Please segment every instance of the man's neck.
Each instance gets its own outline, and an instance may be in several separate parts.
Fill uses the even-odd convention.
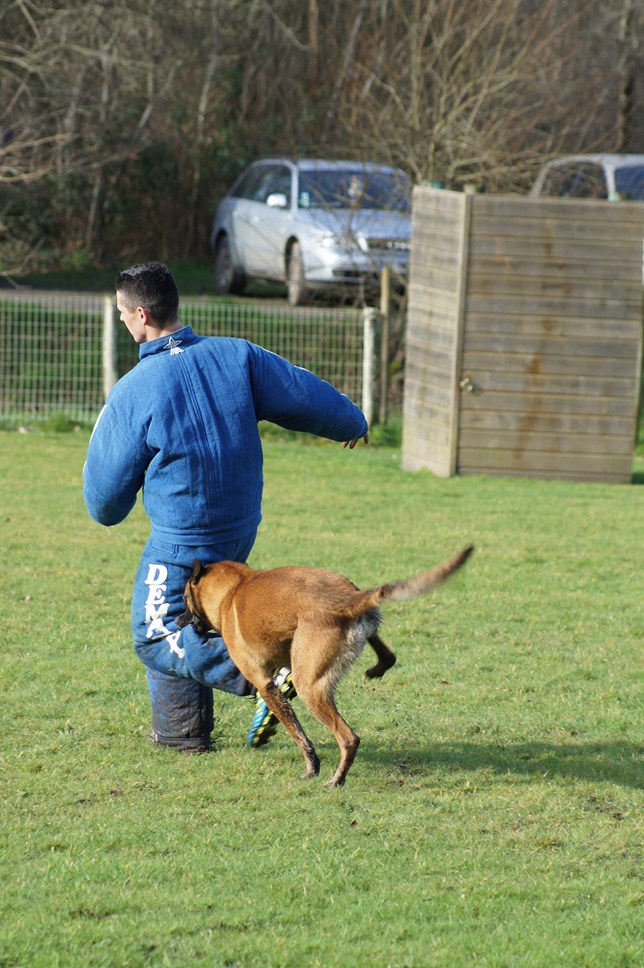
[[[169,336],[183,328],[183,324],[177,319],[175,322],[164,325],[162,328],[158,328],[147,325],[145,331],[146,338],[143,342],[150,342],[154,340]]]

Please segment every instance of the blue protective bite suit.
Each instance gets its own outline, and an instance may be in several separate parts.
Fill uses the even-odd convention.
[[[228,559],[245,561],[251,550],[260,520],[263,481],[261,445],[257,423],[265,419],[291,430],[303,431],[339,441],[358,439],[368,432],[365,417],[350,400],[318,377],[251,343],[238,339],[197,336],[188,327],[140,346],[140,362],[112,390],[93,430],[84,471],[84,495],[89,514],[102,525],[121,523],[134,506],[140,489],[152,526],[134,584],[131,622],[136,652],[147,668],[156,732],[165,737],[210,733],[212,713],[211,687],[245,696],[251,689],[232,662],[221,637],[199,635],[192,626],[177,630],[176,619],[184,610],[183,591],[195,558],[207,562]]]

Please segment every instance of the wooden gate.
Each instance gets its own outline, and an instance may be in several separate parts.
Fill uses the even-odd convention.
[[[487,196],[420,187],[415,190],[410,274],[403,433],[403,467],[408,470],[426,468],[441,476],[472,473],[597,481],[630,482],[637,421],[642,354],[642,266],[644,227],[644,205],[557,199]]]

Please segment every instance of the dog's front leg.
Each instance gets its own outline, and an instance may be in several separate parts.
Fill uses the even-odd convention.
[[[302,728],[290,704],[282,695],[272,679],[267,683],[258,688],[258,692],[268,707],[282,723],[302,752],[305,759],[306,772],[301,779],[310,779],[318,776],[320,769],[320,761],[313,745]]]

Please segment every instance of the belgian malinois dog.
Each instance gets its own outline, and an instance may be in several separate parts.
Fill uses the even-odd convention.
[[[192,622],[201,633],[214,628],[221,633],[234,663],[282,723],[304,755],[306,766],[305,779],[318,776],[320,764],[316,751],[301,726],[289,702],[282,695],[272,678],[278,668],[290,667],[295,690],[312,714],[334,734],[342,755],[336,772],[326,785],[343,785],[356,754],[360,739],[340,715],[334,701],[336,686],[369,641],[378,660],[366,673],[370,678],[380,677],[395,664],[396,656],[377,634],[382,620],[379,604],[388,601],[404,601],[429,592],[465,564],[474,548],[469,545],[453,558],[406,581],[393,582],[361,591],[348,579],[332,572],[295,566],[256,571],[241,563],[224,561],[204,566],[197,560],[185,589],[186,611],[177,622],[181,628]]]

